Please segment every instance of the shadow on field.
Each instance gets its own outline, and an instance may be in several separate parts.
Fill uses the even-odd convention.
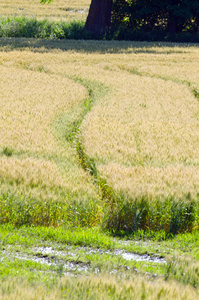
[[[51,52],[55,50],[66,51],[71,51],[87,53],[95,53],[95,52],[103,54],[104,53],[139,53],[160,54],[181,53],[183,53],[187,47],[197,47],[193,44],[187,44],[159,42],[146,42],[118,41],[76,40],[44,40],[38,39],[16,38],[0,38],[0,51],[25,50],[28,48],[29,51],[38,52]],[[170,49],[166,48],[170,46]],[[176,46],[179,49],[175,49]]]

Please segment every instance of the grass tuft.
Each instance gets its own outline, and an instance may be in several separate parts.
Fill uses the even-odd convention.
[[[3,146],[3,150],[2,153],[7,156],[9,157],[13,155],[13,149],[11,147],[5,146],[4,148]]]

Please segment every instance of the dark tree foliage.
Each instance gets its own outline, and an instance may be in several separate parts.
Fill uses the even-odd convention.
[[[135,31],[141,30],[142,31],[149,31],[160,30],[172,34],[180,33],[184,31],[187,32],[191,32],[195,33],[199,31],[199,0],[92,0],[90,7],[89,12],[85,26],[86,30],[93,33],[97,36],[105,33],[110,27],[112,22],[112,26],[122,26],[130,28]],[[44,3],[53,1],[51,0],[39,0]]]
[[[198,31],[199,15],[199,0],[134,0],[114,0],[113,4],[112,15],[112,20],[114,24],[118,24],[133,28],[136,30],[142,29],[148,31],[159,29],[164,30],[172,34],[178,33],[184,30],[195,32]]]

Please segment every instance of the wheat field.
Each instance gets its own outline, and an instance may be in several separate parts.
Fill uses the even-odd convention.
[[[95,42],[89,41],[45,42],[43,47],[36,48],[34,42],[29,41],[29,48],[9,51],[9,43],[1,48],[0,56],[1,78],[1,152],[5,146],[13,148],[13,158],[1,156],[1,180],[4,185],[13,180],[18,185],[30,186],[30,182],[43,186],[54,185],[60,188],[70,189],[74,182],[78,182],[85,194],[93,189],[88,177],[74,161],[74,149],[58,137],[61,133],[53,125],[62,113],[73,110],[73,114],[82,100],[88,96],[88,91],[75,78],[101,85],[101,89],[107,89],[107,92],[96,100],[91,109],[84,118],[80,130],[82,143],[88,156],[94,160],[101,176],[116,190],[140,197],[155,198],[155,197],[166,198],[172,196],[177,199],[185,197],[197,199],[199,187],[199,102],[193,93],[199,86],[198,48],[194,46],[121,42]],[[48,175],[43,176],[43,169],[49,170]]]
[[[129,299],[198,299],[198,270],[197,231],[199,227],[198,211],[199,187],[199,54],[198,45],[117,41],[49,40],[14,38],[0,38],[0,223],[10,223],[5,234],[1,236],[2,243],[1,260],[1,281],[0,299],[64,299],[92,298],[97,299],[122,298]],[[115,233],[138,232],[138,238],[132,239],[133,251],[155,255],[172,255],[171,262],[167,259],[164,271],[156,264],[146,267],[147,273],[142,268],[138,270],[134,267],[130,269],[120,261],[110,260],[110,267],[100,254],[93,263],[89,256],[81,261],[82,257],[72,257],[72,261],[93,266],[92,273],[72,273],[72,277],[64,276],[62,260],[55,271],[49,273],[33,264],[23,264],[23,260],[17,265],[17,257],[24,245],[26,253],[33,251],[24,240],[33,240],[37,246],[49,245],[52,249],[60,244],[62,251],[67,244],[84,249],[94,249],[103,241],[98,230],[95,235],[91,232],[95,227],[109,230],[107,236],[115,241]],[[22,16],[59,21],[86,20],[90,0],[57,0],[48,5],[41,5],[39,0],[11,0],[0,3],[1,16]],[[171,248],[177,249],[177,260],[168,245],[160,252],[162,240],[167,239],[172,233]],[[4,252],[8,251],[9,262],[12,249],[14,254],[13,266],[4,261]],[[55,229],[56,234],[49,231],[44,234],[40,226],[47,226]],[[68,239],[57,230],[63,226],[63,232],[69,231]],[[186,232],[176,243],[174,234]],[[19,228],[20,239],[14,237],[14,231]],[[76,236],[76,231],[81,228],[82,239]],[[152,234],[150,240],[146,238],[149,230]],[[83,227],[92,227],[88,234]],[[96,266],[103,269],[96,275]],[[101,272],[107,268],[109,274]],[[191,255],[190,261],[184,255]],[[157,241],[153,235],[156,230]],[[114,232],[114,239],[109,233]],[[22,230],[29,225],[26,232]],[[36,231],[41,232],[37,238]]]
[[[44,5],[40,3],[40,0],[20,0],[14,1],[11,0],[7,1],[1,1],[0,6],[1,16],[18,16],[37,17],[38,19],[42,19],[46,18],[57,21],[61,20],[65,21],[78,20],[85,20],[87,15],[90,3],[89,0],[58,0],[54,1],[49,5],[46,4]]]
[[[199,299],[198,291],[190,286],[184,286],[172,281],[166,282],[161,279],[158,279],[148,282],[142,278],[134,276],[130,279],[121,278],[114,276],[111,277],[106,274],[101,274],[97,276],[92,275],[85,277],[87,278],[75,277],[71,278],[66,276],[60,280],[53,289],[49,292],[45,286],[39,285],[33,287],[25,281],[17,282],[17,280],[12,281],[4,281],[1,283],[3,292],[0,292],[0,299],[14,299],[48,299],[52,300],[57,299],[88,299],[88,298],[101,300],[106,299],[133,299],[137,300],[145,298],[150,300],[159,299],[171,299],[175,300],[188,299],[186,300],[195,299]]]
[[[17,64],[25,63],[23,53],[18,52],[8,53],[1,52],[0,80],[1,98],[0,138],[1,142],[0,172],[1,192],[15,192],[26,195],[39,197],[45,199],[64,199],[69,194],[74,196],[78,194],[78,198],[96,197],[95,192],[87,176],[81,168],[76,162],[76,155],[74,149],[64,142],[64,133],[62,129],[66,121],[59,116],[67,117],[67,113],[74,109],[83,99],[87,97],[87,92],[85,88],[79,84],[67,78],[57,75],[48,75],[44,72],[38,71],[34,72],[26,69],[25,65],[23,67],[11,66],[13,56],[17,60]],[[11,158],[6,152],[6,148],[12,153]],[[53,125],[54,121],[58,123],[58,130]],[[34,58],[32,57],[32,62],[34,65]]]

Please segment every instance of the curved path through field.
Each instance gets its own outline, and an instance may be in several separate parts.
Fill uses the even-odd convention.
[[[131,195],[139,197],[143,196],[149,198],[154,197],[197,198],[199,187],[199,103],[192,90],[198,91],[199,83],[199,65],[197,61],[199,54],[197,47],[172,46],[154,44],[134,43],[107,43],[78,41],[69,41],[66,46],[60,42],[62,50],[56,51],[43,49],[30,51],[26,49],[21,53],[17,51],[10,53],[1,53],[2,68],[6,68],[22,74],[34,74],[33,77],[41,76],[40,84],[53,95],[47,97],[47,102],[38,108],[41,122],[39,131],[37,133],[38,126],[32,127],[31,133],[39,134],[42,138],[50,127],[45,127],[42,112],[42,107],[52,107],[53,115],[55,110],[49,101],[51,96],[57,99],[70,99],[71,105],[77,101],[71,114],[75,121],[75,113],[79,119],[81,107],[76,104],[86,96],[85,89],[78,84],[76,79],[95,83],[103,89],[105,85],[110,90],[106,93],[101,92],[95,95],[96,100],[81,125],[81,137],[86,154],[93,159],[99,172],[115,190],[124,191]],[[66,151],[61,146],[60,150],[52,145],[52,140],[38,138],[36,144],[31,145],[31,151],[36,147],[40,147],[39,143],[56,152],[59,157],[59,151]],[[12,143],[20,139],[8,130],[3,135],[7,145],[12,134]],[[61,115],[65,104],[61,101],[59,109]],[[34,86],[41,96],[36,78],[35,79]],[[27,84],[26,94],[32,93],[30,88]],[[52,123],[53,119],[50,111],[48,115]],[[16,108],[8,107],[6,114],[11,110]],[[29,120],[26,115],[24,125]],[[41,97],[41,100],[36,99],[41,103],[45,97]],[[40,135],[40,129],[45,132]],[[6,122],[5,126],[11,126]],[[31,126],[31,122],[25,130]],[[59,135],[58,129],[55,135]],[[73,182],[74,176],[69,183]],[[66,88],[65,93],[62,86]],[[29,138],[27,145],[31,142]],[[10,92],[14,95],[14,91]]]

